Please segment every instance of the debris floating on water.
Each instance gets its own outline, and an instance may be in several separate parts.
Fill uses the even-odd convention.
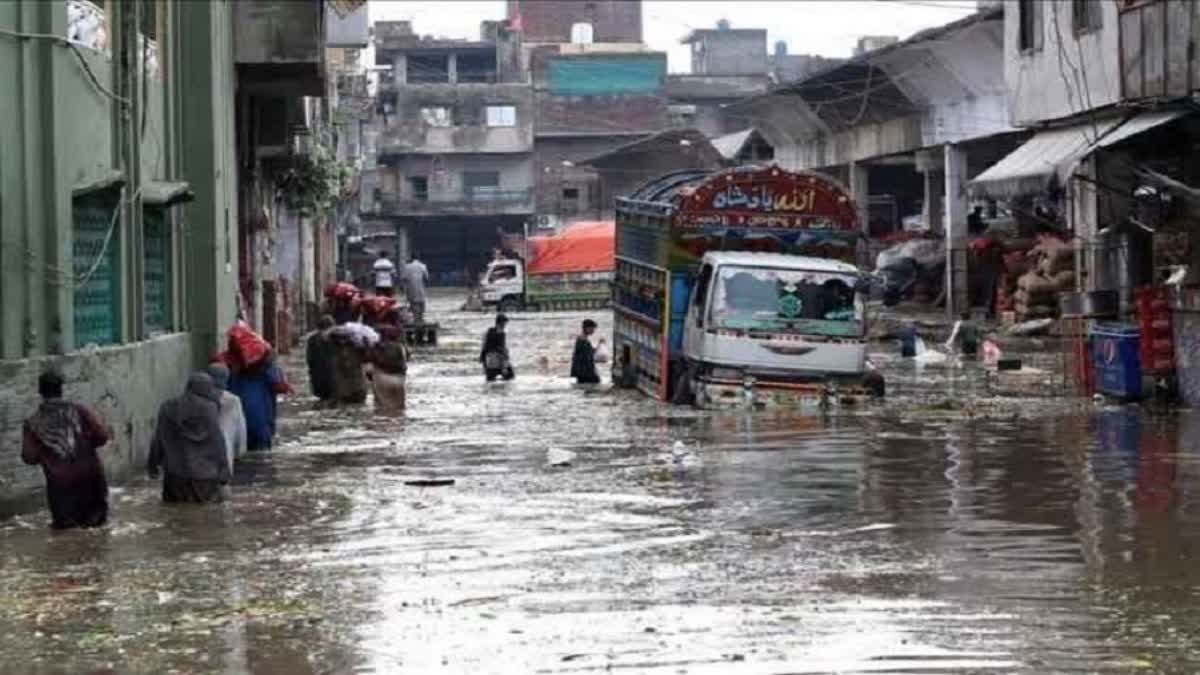
[[[570,466],[577,457],[577,453],[559,448],[551,448],[547,450],[546,456],[547,464],[552,467],[561,467]]]
[[[404,484],[408,486],[419,487],[439,487],[452,486],[456,483],[455,479],[439,478],[441,479],[413,479],[404,481]]]

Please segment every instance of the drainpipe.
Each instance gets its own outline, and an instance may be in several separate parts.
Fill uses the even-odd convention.
[[[119,15],[118,41],[120,52],[117,62],[120,94],[128,103],[124,105],[117,104],[119,166],[126,180],[125,199],[121,205],[120,270],[128,270],[124,277],[133,280],[124,294],[129,311],[122,312],[121,341],[135,341],[144,338],[144,308],[141,300],[143,291],[140,197],[141,175],[140,169],[139,124],[142,109],[140,87],[145,85],[140,73],[142,66],[138,43],[140,20],[143,3],[121,3],[117,5]]]

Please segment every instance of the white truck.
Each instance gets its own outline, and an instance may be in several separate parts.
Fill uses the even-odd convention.
[[[484,307],[494,307],[506,312],[521,310],[579,310],[606,306],[610,302],[614,260],[613,256],[614,228],[613,222],[577,223],[556,236],[527,238],[525,247],[527,262],[512,257],[491,261],[480,279],[479,295]]]
[[[842,387],[847,391],[860,387],[866,370],[865,300],[861,275],[855,266],[835,260],[780,254],[733,252],[707,252],[702,259],[687,308],[682,347],[683,366],[678,372],[677,392],[703,408],[746,403],[764,405],[795,397],[819,400]]]
[[[614,332],[613,381],[668,402],[693,402],[702,407],[783,405],[838,401],[854,394],[883,394],[883,380],[868,369],[865,306],[866,282],[855,265],[862,234],[855,202],[845,188],[827,176],[813,172],[791,172],[778,167],[746,166],[713,171],[683,169],[652,180],[617,202],[616,275],[613,286]]]

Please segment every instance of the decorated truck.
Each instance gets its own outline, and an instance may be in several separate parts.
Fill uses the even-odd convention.
[[[637,388],[658,399],[714,407],[730,405],[782,405],[837,400],[853,393],[882,393],[882,381],[866,371],[865,282],[855,264],[861,227],[849,192],[825,175],[767,167],[744,167],[717,171],[682,171],[668,174],[617,200],[616,267],[613,295],[614,321],[614,383]]]
[[[521,310],[564,310],[593,308],[607,305],[611,297],[611,283],[613,278],[615,229],[613,221],[576,223],[554,236],[526,238],[523,247],[525,251],[524,261],[517,258],[501,258],[491,261],[480,279],[479,294],[484,307],[496,307],[505,312]]]

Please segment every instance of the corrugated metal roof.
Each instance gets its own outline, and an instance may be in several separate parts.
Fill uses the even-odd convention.
[[[743,147],[754,131],[753,127],[743,130],[715,138],[711,142],[714,148],[726,159],[733,159]]]
[[[1069,177],[1079,160],[1098,149],[1112,146],[1188,114],[1184,109],[1143,113],[1122,122],[1121,118],[1084,122],[1071,126],[1041,132],[971,181],[969,185],[973,194],[995,198],[1004,198],[1043,191],[1056,177],[1062,182]]]
[[[1109,133],[1121,120],[1117,118],[1039,132],[1035,136],[968,183],[972,193],[978,196],[997,198],[1006,198],[1043,191],[1056,179],[1065,180],[1079,160],[1088,153],[1097,139]]]
[[[1116,144],[1161,125],[1169,123],[1189,113],[1183,110],[1170,110],[1144,113],[1130,119],[1101,138],[1093,148],[1108,147]]]

